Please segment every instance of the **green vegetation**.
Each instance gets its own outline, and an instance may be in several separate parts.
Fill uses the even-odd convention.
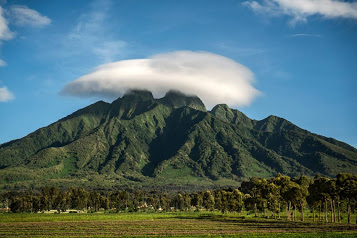
[[[71,188],[67,190],[61,190],[56,187],[43,187],[41,191],[33,190],[26,192],[8,192],[2,194],[2,203],[4,208],[10,207],[11,212],[15,213],[28,212],[40,212],[55,210],[59,213],[72,209],[90,212],[98,212],[99,210],[121,212],[154,211],[219,211],[223,214],[230,212],[238,212],[244,215],[253,213],[255,217],[262,216],[268,218],[280,219],[284,215],[288,221],[296,221],[299,213],[301,222],[307,218],[304,216],[307,206],[312,214],[312,221],[321,222],[342,223],[343,214],[347,213],[347,223],[352,223],[352,214],[356,210],[357,200],[357,176],[349,174],[339,174],[335,180],[320,176],[317,176],[312,180],[305,176],[291,179],[291,177],[279,175],[268,180],[254,177],[247,181],[242,182],[241,187],[210,190],[189,193],[185,192],[175,193],[168,193],[161,191],[122,190],[116,191],[87,191],[82,188]]]
[[[89,189],[150,189],[169,186],[178,191],[183,187],[190,187],[197,191],[204,188],[214,188],[222,186],[238,186],[242,181],[253,176],[270,178],[279,173],[290,176],[314,176],[319,173],[324,176],[332,177],[339,173],[355,173],[357,169],[357,150],[347,144],[303,130],[286,120],[273,116],[260,121],[252,120],[237,110],[231,109],[226,105],[218,105],[208,112],[199,98],[186,96],[177,92],[168,92],[164,98],[154,99],[151,93],[146,91],[132,91],[110,104],[101,101],[80,110],[48,126],[40,129],[23,138],[0,145],[0,188],[7,190],[37,188],[48,186],[57,186],[61,188],[82,187]]]
[[[305,176],[293,179],[279,174],[273,178],[269,179],[255,177],[243,182],[239,188],[230,188],[190,192],[168,193],[161,191],[122,190],[116,191],[87,191],[82,188],[71,188],[67,190],[61,190],[56,187],[45,187],[40,190],[18,191],[2,193],[0,203],[3,213],[0,213],[0,236],[43,237],[53,236],[60,237],[84,236],[97,237],[158,237],[162,236],[177,237],[205,237],[209,236],[218,237],[355,237],[357,233],[357,216],[356,212],[357,204],[357,176],[349,174],[338,174],[335,179],[319,176],[312,179]],[[6,209],[9,205],[10,210]]]

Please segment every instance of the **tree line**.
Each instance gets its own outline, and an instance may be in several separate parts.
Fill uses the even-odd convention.
[[[175,193],[169,193],[153,191],[143,191],[139,190],[133,191],[126,190],[110,191],[87,191],[83,188],[70,188],[66,190],[61,190],[57,187],[44,187],[39,191],[17,192],[10,192],[2,194],[3,207],[9,207],[11,212],[42,212],[48,210],[56,210],[61,213],[72,209],[93,212],[104,210],[114,212],[129,211],[178,211],[205,210],[227,212],[238,212],[243,215],[252,213],[256,216],[264,216],[268,218],[277,218],[286,217],[287,220],[296,221],[299,212],[301,222],[305,220],[304,213],[308,208],[312,214],[313,221],[340,222],[343,218],[342,214],[347,213],[347,222],[351,223],[351,213],[357,209],[357,176],[345,173],[340,173],[333,179],[317,175],[312,179],[305,176],[293,178],[279,174],[270,179],[258,178],[254,177],[247,181],[243,181],[239,188],[227,188],[188,193],[183,192]]]

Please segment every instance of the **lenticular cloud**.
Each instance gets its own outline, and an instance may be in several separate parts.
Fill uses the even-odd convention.
[[[251,85],[254,83],[254,75],[248,68],[226,57],[207,52],[177,51],[169,53],[156,55],[146,59],[141,59],[125,60],[102,65],[94,69],[94,71],[79,78],[69,83],[62,89],[61,94],[66,95],[84,97],[100,96],[112,99],[123,95],[127,90],[134,89],[144,89],[152,91],[155,97],[161,97],[171,89],[177,90],[189,95],[197,95],[210,108],[215,105],[221,103],[225,103],[231,106],[248,106],[252,101],[260,92]]]

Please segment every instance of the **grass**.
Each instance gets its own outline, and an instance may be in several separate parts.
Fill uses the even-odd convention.
[[[0,237],[110,237],[161,237],[165,236],[172,237],[357,237],[357,225],[323,223],[301,222],[288,222],[284,220],[279,220],[248,217],[244,218],[235,214],[222,214],[215,212],[174,212],[170,213],[109,213],[55,214],[0,214]]]

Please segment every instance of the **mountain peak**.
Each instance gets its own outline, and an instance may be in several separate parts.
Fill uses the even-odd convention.
[[[168,106],[175,108],[177,108],[185,106],[190,107],[197,110],[206,111],[206,108],[201,99],[196,96],[188,95],[176,90],[169,90],[163,98],[159,99],[160,102]]]
[[[233,122],[235,118],[236,117],[234,113],[228,106],[229,105],[223,104],[219,104],[212,108],[211,113],[218,118],[224,121],[229,122]]]
[[[188,97],[188,95],[183,93],[183,92],[176,90],[171,89],[171,90],[168,91],[165,95],[165,97],[176,97],[174,96],[179,97]]]
[[[218,104],[209,112],[212,114],[216,117],[226,122],[233,123],[239,125],[243,125],[247,127],[252,128],[253,127],[252,120],[250,119],[243,113],[238,110],[229,108],[230,107],[226,104]]]
[[[154,98],[152,92],[147,90],[132,89],[127,91],[126,92],[123,97],[123,99],[137,100],[138,98],[141,101],[153,100]]]
[[[211,112],[213,113],[218,110],[230,111],[231,110],[227,104],[218,104],[212,108]]]
[[[301,128],[298,127],[289,121],[280,117],[274,116],[275,115],[271,115],[266,118],[262,120],[257,122],[254,128],[262,131],[273,132],[285,130],[294,131],[301,131]]]

